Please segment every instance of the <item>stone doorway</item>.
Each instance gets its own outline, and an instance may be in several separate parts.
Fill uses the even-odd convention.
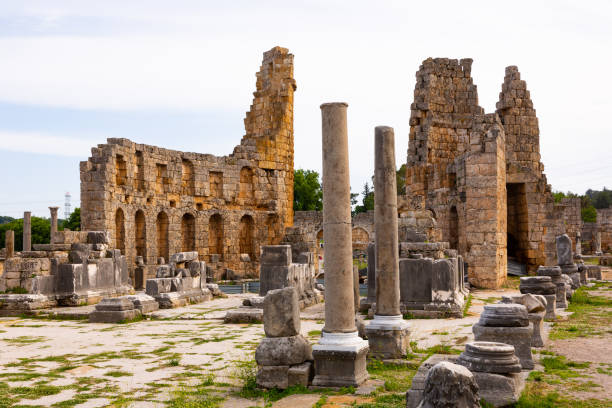
[[[142,210],[138,210],[135,214],[135,240],[136,256],[142,256],[146,263],[146,225],[145,216]]]
[[[523,264],[527,264],[528,260],[528,210],[524,183],[510,183],[506,184],[507,196],[507,259]]]
[[[195,218],[191,213],[187,213],[182,216],[181,225],[182,246],[181,248],[182,252],[196,251],[195,238]]]
[[[169,220],[167,214],[164,212],[160,212],[157,217],[156,223],[157,237],[157,256],[165,258],[165,262],[169,262],[169,247],[168,240]]]
[[[456,206],[451,206],[449,213],[449,242],[450,248],[454,249],[458,249],[459,239],[459,223],[458,214]]]

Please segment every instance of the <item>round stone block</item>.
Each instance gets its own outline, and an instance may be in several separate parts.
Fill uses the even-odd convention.
[[[537,275],[542,276],[548,276],[553,277],[560,276],[562,272],[561,273],[561,268],[558,266],[539,266],[538,270],[537,271]]]
[[[505,303],[484,305],[484,311],[481,315],[479,322],[479,325],[491,327],[524,327],[529,325],[528,315],[526,307],[522,305],[513,303],[505,304]]]
[[[508,344],[496,342],[477,341],[465,344],[465,351],[459,357],[457,363],[466,367],[473,372],[483,372],[503,374],[521,372],[521,365],[519,359],[515,354],[515,350],[514,346]]]
[[[552,282],[552,278],[549,276],[534,276],[530,277],[521,277],[519,289],[521,293],[526,294],[530,294],[547,295],[556,293],[556,285]]]
[[[523,327],[488,327],[477,323],[471,327],[476,341],[497,342],[502,342],[514,346],[515,354],[519,359],[523,369],[533,369],[534,364],[531,352],[531,348],[533,329],[530,325]]]

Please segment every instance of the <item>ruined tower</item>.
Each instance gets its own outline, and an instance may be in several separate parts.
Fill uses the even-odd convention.
[[[207,261],[215,277],[256,276],[260,245],[280,243],[286,226],[293,224],[293,96],[296,86],[293,77],[293,55],[283,48],[275,47],[265,53],[257,79],[253,102],[245,120],[245,135],[229,156],[223,156],[177,151],[136,143],[126,139],[108,139],[106,143],[92,148],[92,156],[81,164],[81,215],[83,230],[110,230],[114,246],[127,256],[131,268],[137,256],[143,256],[149,276],[153,275],[158,257],[168,258],[172,253],[183,251],[197,251],[201,260]]]

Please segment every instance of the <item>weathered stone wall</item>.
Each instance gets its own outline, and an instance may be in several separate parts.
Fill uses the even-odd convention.
[[[562,234],[564,233],[568,235],[572,241],[573,251],[575,251],[577,239],[577,234],[581,232],[583,227],[583,222],[581,216],[581,199],[577,197],[578,198],[563,198],[560,203],[555,203],[555,209],[561,212],[559,215],[560,221],[563,231],[559,232]]]
[[[597,223],[601,232],[601,248],[604,253],[612,253],[612,208],[608,208],[606,209],[601,209],[597,210]]]
[[[440,241],[447,241],[466,258],[470,282],[477,286],[498,287],[506,278],[507,255],[512,255],[533,270],[540,264],[553,264],[555,259],[554,236],[559,231],[558,220],[554,215],[554,202],[540,162],[538,124],[528,90],[516,67],[507,67],[496,114],[486,114],[478,104],[477,89],[471,77],[471,59],[456,60],[443,58],[428,59],[419,67],[414,95],[415,100],[411,107],[410,135],[406,174],[406,194],[409,200],[418,204],[420,196],[422,205],[433,213],[441,233]]]
[[[283,48],[276,47],[264,54],[262,66],[258,73],[253,103],[244,121],[246,133],[231,155],[220,157],[204,154],[177,151],[135,143],[125,139],[108,139],[107,143],[92,148],[92,156],[81,164],[81,217],[83,230],[110,230],[113,245],[126,255],[131,269],[134,265],[136,256],[142,256],[146,264],[155,264],[158,257],[168,258],[171,253],[197,250],[200,258],[216,270],[232,269],[240,276],[256,276],[260,245],[280,243],[285,228],[293,223],[293,96],[296,86],[293,77],[293,55]]]

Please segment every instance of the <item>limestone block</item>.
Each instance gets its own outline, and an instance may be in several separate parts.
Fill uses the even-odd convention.
[[[540,312],[545,311],[546,305],[545,299],[540,300],[531,294],[526,294],[519,296],[513,296],[509,297],[505,296],[502,297],[502,303],[513,303],[520,304],[526,307],[528,313]]]
[[[269,291],[264,300],[264,329],[267,337],[286,337],[298,335],[300,331],[300,312],[297,291],[292,287],[278,289]]]
[[[191,261],[197,260],[198,258],[198,252],[196,251],[191,251],[189,252],[182,252],[176,253],[171,255],[170,259],[170,263],[172,263],[176,264]]]
[[[312,351],[309,343],[301,334],[296,336],[271,338],[267,337],[262,340],[256,350],[255,359],[259,365],[286,365],[299,364],[307,360],[312,360]]]
[[[202,275],[203,275],[205,280],[206,270],[206,264],[205,262],[197,261],[190,261],[188,265],[189,272],[191,277],[196,277]]]
[[[572,264],[573,262],[572,248],[572,244],[571,240],[567,234],[562,234],[564,235],[557,236],[556,240],[557,260],[559,265],[563,265]]]
[[[236,308],[238,309],[229,310],[226,314],[224,318],[224,323],[261,323],[263,320],[263,310],[258,308]]]
[[[148,294],[139,293],[135,295],[126,296],[133,304],[135,309],[137,309],[143,314],[151,313],[159,309],[159,305],[152,296],[146,295]]]
[[[314,374],[313,365],[311,361],[307,361],[301,364],[291,366],[288,371],[288,386],[300,385],[306,388],[312,380]]]
[[[261,265],[287,266],[291,265],[292,261],[292,254],[290,245],[267,245],[262,247],[261,257],[260,261]]]
[[[322,348],[324,347],[316,348],[312,353],[315,363],[315,375],[312,383],[316,386],[337,387],[356,387],[362,384],[368,377],[366,366],[366,357],[369,349],[367,345],[350,350],[346,349]]]
[[[108,231],[88,231],[87,234],[87,243],[92,244],[104,244],[109,245],[111,242],[110,232]]]
[[[256,375],[256,382],[258,387],[267,388],[274,388],[285,389],[289,386],[288,383],[288,377],[289,365],[281,365],[279,366],[260,366]]]
[[[527,310],[524,305],[509,303],[511,304],[499,304],[485,305],[484,310],[480,317],[479,322],[482,326],[497,327],[524,327],[529,325]]]
[[[521,367],[519,359],[515,356],[515,350],[513,346],[505,343],[476,341],[471,343],[466,343],[465,351],[461,353],[457,360],[457,364],[463,365],[473,372],[484,372],[501,374],[516,373],[521,372]]]
[[[21,253],[21,257],[24,258],[43,258],[47,257],[47,252],[45,251],[41,251],[36,250],[32,251],[22,251]]]
[[[172,268],[168,265],[161,265],[157,267],[156,277],[159,278],[169,278],[173,277],[173,273]]]
[[[528,315],[533,329],[532,340],[531,346],[539,348],[544,346],[544,340],[542,336],[542,322],[544,318],[545,312],[541,312],[539,313],[529,313]]]
[[[555,293],[554,295],[543,295],[546,299],[547,303],[546,310],[545,319],[551,320],[555,320],[556,319],[556,315],[555,311],[556,309],[556,301],[557,297]]]
[[[479,388],[479,394],[481,398],[494,407],[503,407],[510,406],[516,403],[525,386],[525,381],[523,376],[519,373],[502,374],[478,372],[473,372],[474,377]]]
[[[157,295],[170,292],[172,288],[172,278],[157,278],[155,279],[147,279],[145,292],[147,295],[155,297]]]

